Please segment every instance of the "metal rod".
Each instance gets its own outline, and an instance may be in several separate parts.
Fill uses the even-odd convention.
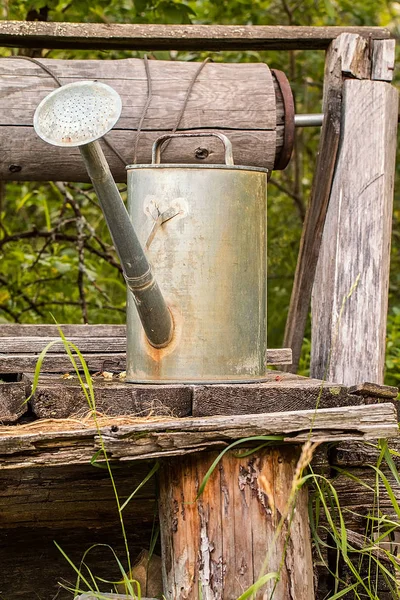
[[[157,348],[165,347],[172,339],[174,325],[172,317],[158,285],[152,273],[151,268],[131,222],[98,140],[79,147],[81,154],[95,190],[117,252],[121,262],[126,282],[134,297],[137,310],[146,335],[150,344]]]
[[[323,118],[324,114],[297,114],[294,119],[295,121],[295,127],[318,127],[322,126]]]

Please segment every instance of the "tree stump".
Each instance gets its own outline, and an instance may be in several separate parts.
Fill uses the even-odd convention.
[[[279,572],[279,580],[270,579],[251,596],[257,600],[267,600],[273,596],[273,600],[314,600],[312,559],[307,507],[308,495],[305,487],[298,492],[294,508],[287,507],[299,453],[298,447],[286,446],[265,448],[239,459],[235,451],[230,451],[224,455],[208,481],[203,494],[196,500],[200,485],[213,460],[218,456],[218,452],[196,453],[165,461],[160,472],[160,519],[163,562],[164,594],[168,600],[235,600],[263,575],[272,572]]]

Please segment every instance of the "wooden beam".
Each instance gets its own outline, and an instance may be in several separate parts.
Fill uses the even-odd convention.
[[[396,42],[395,38],[390,40],[374,40],[373,45],[372,66],[371,79],[375,80],[391,82],[393,78],[395,65],[395,48]]]
[[[344,33],[331,44],[327,54],[325,67],[323,110],[324,116],[310,200],[303,229],[284,337],[284,345],[291,348],[293,352],[292,366],[287,369],[295,373],[298,366],[305,329],[308,316],[313,282],[318,259],[334,173],[339,144],[341,124],[342,90],[344,77],[364,78],[369,77],[370,67],[368,41],[358,35]]]
[[[383,383],[385,351],[393,193],[395,167],[398,108],[398,91],[387,82],[347,80],[344,85],[343,113],[344,119],[339,157],[336,169],[313,292],[312,315],[311,374],[315,377],[332,379],[350,386],[368,381],[379,384]]]
[[[27,47],[87,49],[166,50],[265,50],[326,49],[333,40],[344,32],[352,33],[373,39],[387,39],[392,36],[388,28],[376,27],[334,27],[268,26],[198,25],[102,24],[84,23],[0,21],[0,46],[13,47]]]
[[[170,419],[139,419],[137,424],[122,425],[111,424],[101,429],[104,446],[113,460],[130,461],[182,455],[194,452],[224,447],[235,440],[252,436],[279,435],[285,442],[300,443],[307,441],[326,442],[346,439],[363,440],[394,437],[398,435],[397,412],[392,402],[360,406],[251,415],[220,416],[214,417]],[[87,463],[100,448],[97,429],[79,427],[79,423],[74,422],[76,429],[66,429],[66,422],[40,421],[39,432],[27,433],[30,429],[13,427],[0,429],[0,469],[31,467],[42,465],[51,466]]]

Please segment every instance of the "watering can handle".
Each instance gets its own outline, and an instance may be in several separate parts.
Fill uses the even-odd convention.
[[[218,132],[200,132],[198,133],[184,133],[166,134],[158,138],[154,143],[152,149],[152,164],[160,164],[161,160],[161,152],[162,146],[166,140],[177,138],[211,137],[211,136],[219,138],[223,142],[225,150],[225,165],[234,165],[233,156],[232,145],[229,139],[225,135]]]

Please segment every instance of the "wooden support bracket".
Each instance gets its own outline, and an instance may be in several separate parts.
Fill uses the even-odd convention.
[[[323,109],[324,117],[309,205],[307,211],[301,239],[298,259],[284,338],[284,345],[293,349],[293,364],[285,369],[293,372],[297,371],[306,324],[308,318],[311,295],[329,201],[336,163],[341,129],[343,81],[345,77],[361,78],[370,77],[369,41],[355,34],[343,33],[330,45],[327,53],[325,67]]]

